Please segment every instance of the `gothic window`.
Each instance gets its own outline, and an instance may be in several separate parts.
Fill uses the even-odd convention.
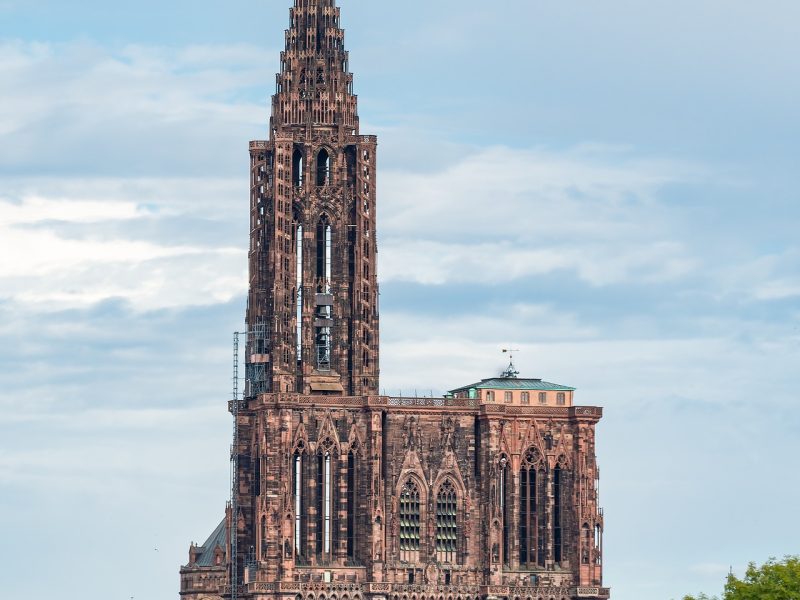
[[[546,392],[540,392],[539,395],[539,403],[543,405],[547,403],[547,396]]]
[[[451,480],[447,479],[442,485],[437,495],[436,504],[436,544],[437,558],[438,562],[456,563],[457,537],[457,495]]]
[[[301,187],[303,184],[303,171],[304,167],[303,152],[299,147],[295,147],[294,149],[292,161],[292,182],[295,187]]]
[[[557,404],[560,405],[565,405],[566,401],[566,396],[564,392],[559,392],[557,395]]]
[[[567,530],[567,516],[569,509],[569,472],[566,468],[566,457],[562,455],[559,458],[559,464],[553,471],[553,559],[557,564],[562,562],[565,558],[566,553],[565,548],[565,533]]]
[[[316,171],[316,185],[320,187],[328,185],[330,181],[330,156],[327,150],[324,148],[319,151],[317,156]]]
[[[303,334],[303,286],[304,280],[303,257],[303,226],[299,224],[295,228],[296,241],[296,321],[296,343],[297,361],[301,362],[303,358],[302,354]]]
[[[520,566],[524,568],[544,567],[546,522],[545,509],[546,504],[545,481],[546,473],[541,453],[535,448],[531,448],[526,453],[520,471],[520,493],[519,558]]]
[[[316,238],[316,260],[317,292],[327,294],[331,292],[332,262],[332,230],[325,217],[322,217],[317,225]],[[331,354],[332,342],[331,338],[332,308],[328,302],[318,305],[315,316],[315,340],[316,368],[323,371],[331,370]]]
[[[530,403],[530,393],[528,392],[522,392],[521,395],[521,403],[526,405]]]
[[[403,486],[400,496],[400,559],[405,562],[417,562],[419,558],[421,523],[420,506],[420,490],[414,479],[409,479]]]
[[[357,499],[358,497],[356,483],[356,458],[355,451],[351,451],[348,455],[347,472],[347,510],[347,556],[352,559],[355,558],[356,522]]]
[[[297,555],[302,555],[304,546],[303,540],[307,539],[306,501],[304,492],[303,459],[303,455],[299,449],[293,456],[293,467],[292,471],[293,479],[293,492],[295,520],[294,543]]]
[[[503,553],[502,560],[507,564],[510,557],[510,537],[509,533],[510,521],[510,509],[509,505],[510,495],[509,491],[510,479],[510,468],[507,456],[502,456],[500,461],[499,478],[499,499],[502,522],[502,549]]]
[[[602,565],[602,530],[600,524],[595,524],[595,536],[594,540],[595,546],[595,550],[594,554],[595,558],[595,565]]]
[[[504,392],[504,399],[505,403],[511,403],[513,400],[513,392],[509,391],[505,391],[507,392]]]
[[[316,539],[316,552],[324,560],[330,558],[332,545],[333,517],[333,464],[331,452],[327,451],[317,456],[317,475],[316,488],[317,492]]]

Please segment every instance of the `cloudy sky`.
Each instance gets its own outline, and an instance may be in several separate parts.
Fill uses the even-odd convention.
[[[578,402],[606,407],[599,433],[603,504],[606,510],[606,581],[617,600],[668,600],[690,592],[717,592],[729,568],[800,550],[799,404],[800,370],[800,36],[800,5],[792,0],[595,0],[403,0],[341,0],[364,132],[380,135],[379,196],[382,298],[382,385],[389,393],[438,392],[494,374],[504,365],[500,348],[514,345],[522,373],[578,387]],[[248,140],[264,138],[289,0],[141,0],[131,3],[0,0],[0,518],[3,591],[8,597],[173,600],[190,541],[202,542],[222,516],[227,495],[231,332],[242,327],[246,284]]]

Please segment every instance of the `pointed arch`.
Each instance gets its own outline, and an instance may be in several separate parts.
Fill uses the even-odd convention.
[[[292,159],[292,180],[293,186],[297,188],[302,187],[304,179],[304,153],[301,145],[295,145],[293,150]]]
[[[316,183],[317,187],[323,187],[330,184],[331,166],[331,153],[327,148],[323,147],[318,151],[316,158]]]

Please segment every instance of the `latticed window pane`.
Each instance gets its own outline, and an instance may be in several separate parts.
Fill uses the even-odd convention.
[[[441,486],[437,496],[436,511],[436,543],[437,557],[439,561],[452,563],[456,562],[457,534],[457,497],[454,486],[450,480],[446,480]]]
[[[420,494],[418,486],[413,480],[409,479],[404,485],[400,497],[400,544],[401,560],[408,561],[413,561],[417,560],[420,544]]]

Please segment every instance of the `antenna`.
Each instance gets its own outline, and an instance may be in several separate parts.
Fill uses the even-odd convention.
[[[513,360],[513,352],[519,352],[519,349],[502,349],[503,354],[508,353],[510,358],[509,364],[505,371],[501,372],[501,377],[511,379],[515,378],[519,375],[519,371],[516,370]]]

